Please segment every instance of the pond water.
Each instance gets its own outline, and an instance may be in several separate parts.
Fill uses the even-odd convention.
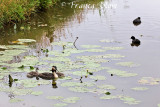
[[[160,4],[160,0],[136,0],[132,1],[126,0],[108,0],[104,1],[99,0],[76,3],[76,2],[68,4],[64,6],[60,5],[54,7],[54,9],[50,9],[45,12],[40,13],[34,16],[28,23],[18,24],[15,26],[7,28],[0,33],[1,37],[0,41],[2,50],[0,59],[1,59],[0,91],[1,97],[0,106],[4,106],[11,107],[15,106],[34,107],[58,107],[62,106],[73,107],[95,107],[99,106],[104,107],[127,107],[131,106],[138,107],[160,107],[160,95],[159,93],[160,87],[159,83],[160,79],[159,67],[160,41],[159,31],[160,27],[160,16],[158,13]],[[51,72],[50,70],[53,65],[56,65],[59,71],[64,73],[66,77],[55,81],[32,78],[26,78],[27,73],[31,71],[30,66],[36,67],[40,68],[39,72]],[[131,36],[138,38],[141,42],[140,46],[131,46]],[[134,26],[132,22],[136,17],[141,17],[142,24]],[[10,87],[8,84],[8,77],[9,73],[14,79],[18,79],[18,81],[14,81]],[[90,8],[84,8],[87,4]],[[78,36],[77,42],[74,42]],[[22,65],[26,66],[23,69]],[[75,7],[75,5],[79,6],[81,7]]]

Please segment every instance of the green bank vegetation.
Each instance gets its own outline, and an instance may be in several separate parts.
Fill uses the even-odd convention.
[[[31,14],[37,12],[37,10],[47,9],[49,7],[58,2],[58,0],[0,0],[0,27],[1,29],[4,25],[11,24],[12,24],[16,22],[20,22],[27,19]]]

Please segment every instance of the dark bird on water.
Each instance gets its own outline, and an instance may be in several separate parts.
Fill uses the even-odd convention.
[[[141,24],[141,18],[139,17],[137,18],[134,20],[133,19],[133,23],[135,26],[139,26],[137,25]]]
[[[131,37],[132,41],[131,46],[137,46],[138,47],[141,43],[139,39],[137,39],[133,36]]]
[[[57,67],[56,66],[52,66],[52,71],[51,69],[52,73],[47,72],[43,73],[39,73],[38,77],[40,77],[40,78],[49,80],[54,79],[65,77],[63,73],[57,72],[55,71],[57,71]]]
[[[27,74],[27,77],[30,78],[36,77],[36,78],[40,77],[40,78],[49,80],[53,79],[62,78],[60,77],[65,77],[63,73],[57,72],[57,67],[56,66],[52,66],[52,71],[51,69],[52,73],[46,72],[42,73],[38,73],[38,70],[40,69],[36,68],[36,71],[33,71]]]

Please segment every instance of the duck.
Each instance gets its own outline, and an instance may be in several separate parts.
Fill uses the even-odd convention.
[[[141,24],[141,18],[139,17],[133,20],[133,24],[136,26],[140,24]]]
[[[38,72],[39,68],[36,68],[36,70],[28,73],[27,76],[29,78],[38,77],[39,73]]]
[[[137,39],[133,36],[131,37],[132,41],[131,46],[139,46],[141,42],[139,41],[141,40]]]
[[[58,71],[56,66],[52,66],[52,71],[51,69],[52,73],[47,72],[43,73],[39,73],[38,76],[39,77],[43,79],[49,80],[54,79],[65,77],[63,73],[57,72],[55,71]]]

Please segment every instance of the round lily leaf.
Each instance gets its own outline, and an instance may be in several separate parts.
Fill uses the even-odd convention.
[[[51,99],[58,100],[65,98],[61,96],[47,96],[47,99]]]
[[[57,103],[52,106],[57,107],[63,107],[68,105],[65,103]]]
[[[97,75],[95,76],[90,76],[91,79],[98,80],[106,80],[106,77],[105,76]]]
[[[43,94],[43,92],[41,91],[34,91],[30,94],[37,96]]]
[[[108,90],[112,90],[117,89],[112,85],[98,85],[100,86],[96,86],[99,88]]]
[[[36,40],[32,39],[18,39],[19,42],[36,42]]]
[[[23,99],[16,98],[10,99],[9,103],[10,102],[11,103],[15,103],[19,102],[24,101]]]
[[[66,103],[75,103],[79,100],[81,99],[78,97],[70,97],[62,100],[62,101]]]
[[[98,48],[102,46],[98,45],[81,45],[81,47],[86,48]]]
[[[133,89],[131,90],[141,91],[148,90],[148,88],[144,87],[135,87],[130,89]]]

